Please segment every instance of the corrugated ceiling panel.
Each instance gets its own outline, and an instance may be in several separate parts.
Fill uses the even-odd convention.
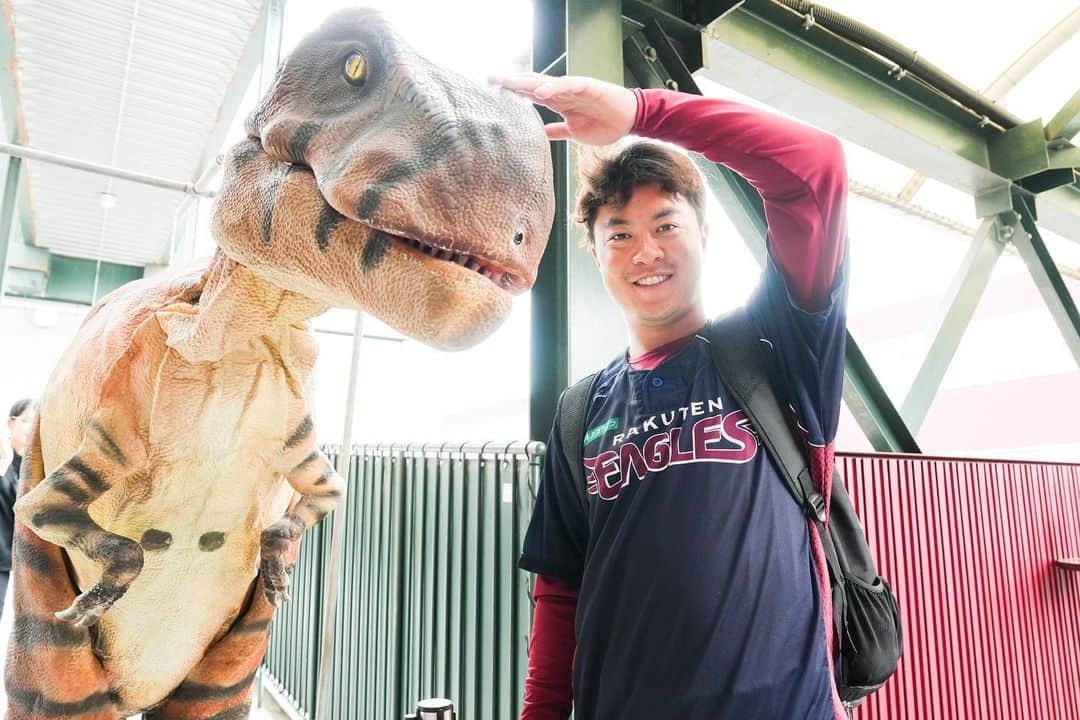
[[[178,180],[194,181],[207,139],[216,124],[223,99],[249,37],[255,30],[262,0],[107,0],[90,4],[75,0],[13,0],[21,104],[30,147]],[[60,254],[138,265],[160,262],[167,256],[174,216],[181,194],[28,161],[27,165],[38,244]],[[118,197],[117,205],[106,213],[99,201],[100,192],[108,190]]]

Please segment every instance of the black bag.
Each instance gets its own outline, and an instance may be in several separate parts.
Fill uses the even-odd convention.
[[[768,369],[775,365],[770,350],[764,350],[744,313],[739,312],[706,325],[702,335],[709,340],[714,363],[725,384],[735,396],[765,446],[790,493],[817,526],[829,567],[838,665],[836,680],[839,697],[848,707],[858,704],[864,697],[881,687],[894,672],[903,649],[902,631],[896,600],[888,584],[879,576],[863,530],[838,472],[834,469],[827,529],[824,498],[814,489],[807,460],[770,383]],[[598,374],[590,375],[564,391],[558,402],[557,413],[560,423],[560,439],[583,506],[588,511],[582,460],[585,418]]]

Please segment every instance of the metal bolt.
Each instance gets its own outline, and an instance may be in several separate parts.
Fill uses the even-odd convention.
[[[667,79],[664,84],[667,88],[674,91],[678,91],[679,89],[678,83],[673,79]]]
[[[655,61],[658,57],[657,52],[655,48],[651,46],[647,46],[643,49],[643,53],[646,58],[651,61]]]

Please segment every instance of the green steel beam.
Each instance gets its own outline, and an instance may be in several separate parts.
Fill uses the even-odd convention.
[[[845,370],[843,398],[858,424],[876,451],[888,452],[922,453],[913,435],[877,378],[861,350],[848,330],[845,351]]]
[[[576,195],[576,157],[566,141],[551,143],[555,177],[556,213],[549,241],[532,294],[530,438],[545,440],[552,424],[557,396],[568,384],[609,361],[625,344],[623,317],[608,296],[589,251],[576,247],[582,231],[572,219],[571,199]],[[533,68],[596,77],[622,84],[623,80],[622,43],[623,36],[621,8],[618,0],[539,0],[534,3],[534,35]],[[543,112],[546,122],[557,117]]]
[[[892,71],[879,59],[815,25],[803,27],[803,18],[772,2],[756,2],[740,5],[709,26],[705,76],[863,146],[981,199],[979,207],[983,217],[1011,210],[1008,189],[1014,181],[991,167],[990,140],[1002,132],[911,76]],[[1080,190],[1072,185],[1047,190],[1038,196],[1041,222],[1061,235],[1080,242]]]
[[[6,176],[3,188],[2,204],[0,204],[0,299],[4,293],[7,267],[7,257],[12,234],[12,227],[16,211],[16,203],[20,182],[22,162],[20,158],[12,156],[8,160]]]
[[[912,433],[917,433],[923,422],[981,298],[988,284],[997,261],[1003,251],[1005,238],[1011,235],[1018,220],[1013,212],[1008,214],[1014,217],[1010,225],[1003,225],[1000,216],[984,220],[975,236],[946,296],[943,313],[937,322],[933,339],[901,408],[901,413]]]
[[[851,334],[846,333],[844,400],[875,450],[883,451],[917,453],[921,452],[911,432],[871,368]],[[724,166],[714,164],[699,156],[694,156],[712,190],[727,212],[756,261],[763,266],[766,258],[767,224],[760,195],[746,180]],[[685,64],[658,24],[654,22],[646,24],[642,31],[656,58],[651,71],[656,81],[667,86],[671,80],[682,91],[697,94],[701,92]]]
[[[11,28],[8,24],[14,19],[12,13],[7,13],[0,25],[0,122],[2,122],[2,136],[7,143],[19,143],[21,139],[19,135],[18,98],[13,70],[16,66],[15,57],[15,49]],[[13,215],[10,224],[18,228],[17,236],[24,243],[29,245],[33,236],[33,217],[30,211],[26,182],[19,182],[20,190],[16,196]],[[8,164],[15,159],[4,156],[2,162]],[[5,233],[4,238],[10,238],[10,233]]]
[[[1070,140],[1080,133],[1080,88],[1073,95],[1046,125],[1045,136],[1047,140]]]
[[[530,314],[531,337],[530,350],[530,414],[529,437],[535,440],[546,440],[554,418],[558,395],[568,384],[568,257],[569,253],[567,202],[568,142],[551,142],[551,150],[556,208],[547,247],[540,263],[536,281],[531,293]],[[533,42],[532,65],[534,71],[558,75],[565,74],[566,50],[566,0],[536,0],[533,4]],[[541,115],[546,122],[554,121],[558,117],[540,107]]]
[[[1035,223],[1035,218],[1030,199],[1017,195],[1015,199],[1015,208],[1024,230],[1014,233],[1011,239],[1027,266],[1064,339],[1076,362],[1080,367],[1080,313],[1047,248]]]

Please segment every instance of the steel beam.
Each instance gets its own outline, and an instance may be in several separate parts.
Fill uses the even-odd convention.
[[[4,296],[8,250],[11,242],[12,227],[15,216],[22,162],[19,157],[11,157],[8,163],[5,182],[3,188],[3,196],[0,205],[0,299]]]
[[[1080,366],[1080,313],[1047,248],[1036,225],[1030,199],[1016,195],[1014,207],[1022,225],[1022,231],[1015,232],[1011,239],[1025,263],[1078,366]]]
[[[1074,94],[1054,116],[1047,124],[1045,128],[1045,136],[1047,140],[1070,140],[1080,133],[1080,88]],[[1080,10],[1076,14],[1080,17]]]
[[[530,438],[545,441],[552,426],[558,394],[570,383],[605,364],[626,345],[624,321],[607,293],[589,251],[576,247],[583,230],[572,219],[572,200],[576,195],[576,155],[567,142],[553,142],[552,147],[556,201],[555,221],[532,294]],[[534,70],[593,76],[623,84],[621,5],[618,0],[539,0],[534,3]],[[541,112],[547,122],[559,118],[551,113]]]
[[[1003,251],[1005,235],[1011,235],[1018,220],[1014,213],[1009,213],[1013,218],[1011,225],[1002,225],[1000,217],[985,219],[972,240],[967,254],[958,270],[948,291],[941,316],[936,323],[932,341],[901,408],[901,413],[912,433],[917,433],[923,422],[981,298],[988,284],[997,261]]]
[[[905,422],[874,373],[851,334],[846,332],[844,400],[866,436],[877,451],[919,453],[920,449]],[[745,179],[722,165],[715,164],[696,154],[695,161],[702,170],[711,189],[728,214],[756,261],[763,267],[767,256],[767,223],[760,195]],[[684,92],[702,94],[688,69],[657,23],[648,23],[642,30],[657,58],[659,67],[651,71],[659,83],[666,85],[672,80]]]
[[[771,2],[740,5],[708,27],[706,77],[850,140],[983,200],[979,206],[983,217],[1010,210],[1008,189],[1015,178],[1004,176],[991,167],[989,141],[1002,132],[907,74],[892,71],[879,59],[840,40],[816,24],[804,29],[802,19]],[[1072,184],[1039,194],[1039,207],[1042,224],[1064,236],[1080,242],[1080,191]]]
[[[16,66],[12,27],[8,24],[14,21],[13,13],[6,13],[0,25],[0,70],[0,120],[2,124],[0,141],[5,142],[16,143],[20,141],[20,124],[18,98],[13,70]],[[18,229],[17,237],[24,243],[29,244],[33,235],[33,217],[30,210],[27,192],[23,189],[15,198],[10,225],[17,225]],[[2,158],[0,162],[0,173],[9,174],[3,169],[6,162],[9,169],[11,164],[20,164],[17,160]],[[10,230],[2,236],[10,241],[11,235]],[[4,268],[0,265],[0,276],[4,275]],[[2,251],[7,255],[7,243]],[[6,197],[7,190],[5,186],[4,192]]]

